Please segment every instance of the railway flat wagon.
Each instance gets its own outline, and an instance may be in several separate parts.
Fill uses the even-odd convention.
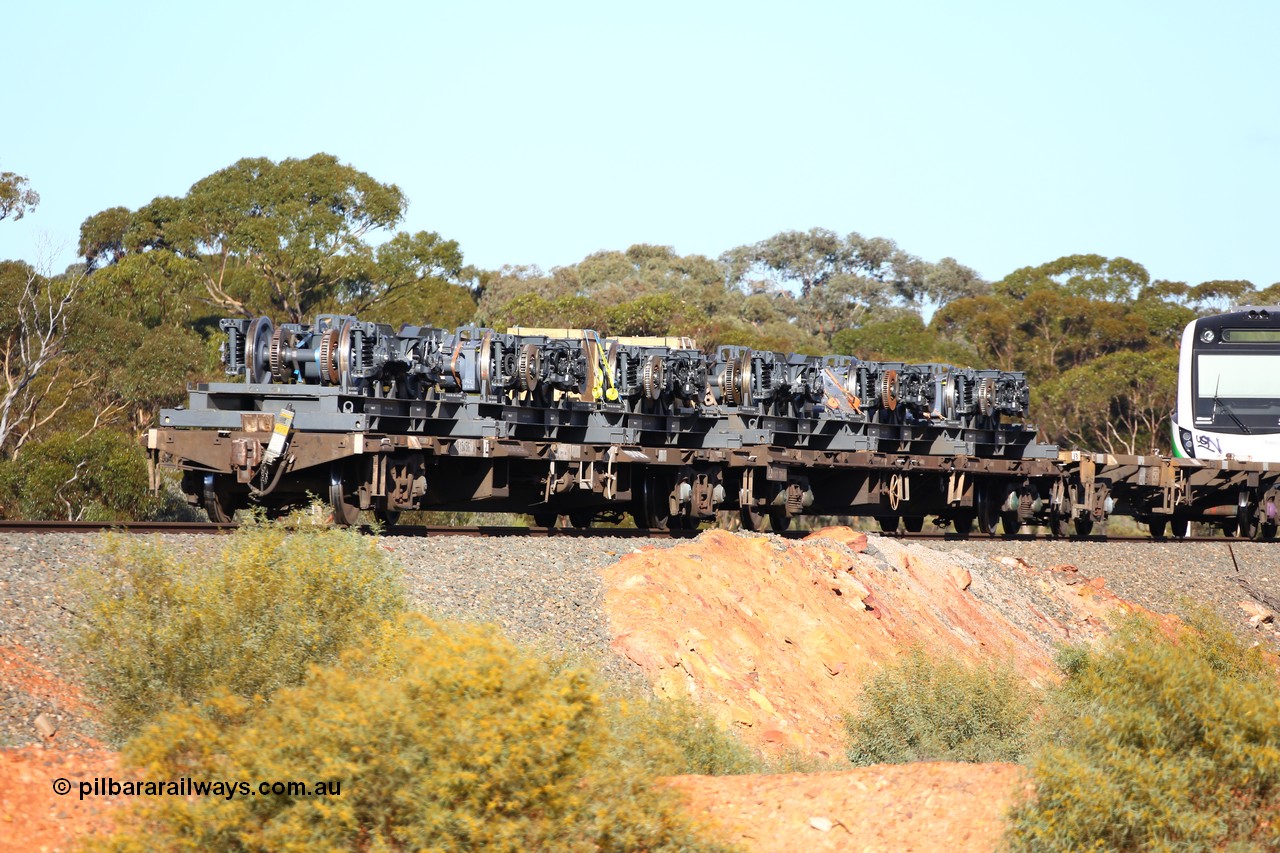
[[[1114,511],[1131,514],[1162,535],[1166,523],[1176,533],[1192,520],[1212,520],[1232,532],[1274,532],[1275,475],[1263,464],[1081,454],[1039,442],[1026,418],[1030,392],[1022,372],[779,353],[726,345],[706,354],[686,339],[605,339],[591,331],[394,328],[341,315],[321,315],[310,323],[275,326],[268,318],[223,320],[223,362],[233,381],[193,385],[186,406],[163,410],[146,439],[156,487],[161,468],[181,470],[183,492],[214,521],[227,521],[242,507],[278,514],[319,497],[331,504],[336,522],[352,525],[363,510],[392,525],[404,511],[433,509],[525,513],[546,527],[564,515],[576,527],[631,517],[643,529],[689,529],[732,513],[746,530],[785,529],[797,515],[873,516],[884,530],[920,531],[928,517],[960,534],[1016,532],[1026,525],[1047,525],[1055,535],[1084,534]]]
[[[234,381],[193,386],[186,406],[165,410],[146,440],[153,464],[182,471],[182,489],[216,521],[227,520],[239,508],[258,506],[274,514],[318,496],[328,500],[339,523],[352,523],[363,509],[392,524],[407,509],[459,509],[527,513],[543,525],[566,515],[576,526],[630,515],[641,528],[689,528],[731,510],[748,529],[785,528],[799,514],[874,515],[886,529],[919,529],[928,515],[961,531],[1027,524],[1050,512],[1040,486],[1057,472],[1057,448],[1035,442],[1035,429],[1023,421],[1030,394],[1023,373],[768,352],[727,345],[708,355],[683,340],[607,340],[589,331],[555,336],[466,327],[451,331],[407,325],[399,329],[328,314],[308,324],[273,325],[268,318],[224,320],[223,360]]]

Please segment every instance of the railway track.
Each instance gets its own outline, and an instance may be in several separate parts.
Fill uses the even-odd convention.
[[[583,529],[512,526],[440,526],[404,525],[387,528],[382,535],[394,537],[464,536],[504,538],[623,538],[646,539],[691,539],[704,530],[655,530],[597,527]],[[237,523],[180,522],[16,521],[0,521],[0,533],[72,533],[92,533],[112,531],[130,534],[227,534],[240,528]],[[1052,539],[1048,534],[1025,533],[989,536],[977,534],[962,537],[952,532],[888,533],[870,531],[875,535],[914,541],[983,541],[1032,542]],[[1153,542],[1241,543],[1255,541],[1241,537],[1199,536],[1153,538],[1146,535],[1109,536],[1091,535],[1086,537],[1073,536],[1063,541],[1086,542]],[[774,534],[789,539],[804,539],[812,530],[796,529]],[[366,526],[359,528],[364,532],[372,532],[373,528]]]

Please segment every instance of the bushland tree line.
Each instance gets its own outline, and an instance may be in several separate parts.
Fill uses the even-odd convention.
[[[587,327],[612,335],[691,335],[705,348],[731,343],[765,349],[1026,370],[1033,385],[1033,415],[1048,442],[1121,454],[1169,449],[1166,420],[1174,402],[1178,335],[1187,321],[1243,301],[1280,302],[1280,282],[1262,289],[1247,281],[1154,282],[1141,264],[1125,258],[1075,254],[1017,270],[992,283],[955,259],[925,261],[886,239],[820,229],[783,232],[709,258],[644,244],[593,253],[576,264],[550,269],[515,265],[485,271],[466,264],[459,244],[435,232],[397,230],[408,208],[405,193],[326,153],[302,159],[245,158],[195,183],[183,197],[159,197],[137,210],[115,207],[87,216],[78,234],[80,262],[57,274],[32,260],[0,260],[0,514],[6,517],[123,518],[165,511],[146,491],[145,464],[137,439],[160,407],[182,402],[187,381],[217,378],[218,318],[266,314],[279,321],[302,321],[319,312],[342,312],[393,324]],[[0,223],[38,213],[39,195],[20,174],[0,171]]]

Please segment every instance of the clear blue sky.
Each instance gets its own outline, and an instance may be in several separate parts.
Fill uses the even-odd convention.
[[[193,182],[245,156],[304,157],[322,150],[406,191],[411,203],[403,229],[432,230],[459,241],[468,261],[479,266],[572,264],[593,251],[647,242],[712,256],[783,230],[817,227],[887,237],[928,260],[951,255],[990,279],[1070,253],[1123,255],[1170,279],[1248,278],[1261,287],[1280,280],[1276,203],[1280,188],[1280,66],[1276,59],[1280,4],[1263,2],[895,3],[875,2],[591,3],[45,2],[4,6],[7,58],[0,95],[0,170],[25,174],[43,198],[37,211],[18,223],[0,222],[0,257],[38,261],[54,247],[53,269],[72,261],[80,222],[101,209],[185,193]]]

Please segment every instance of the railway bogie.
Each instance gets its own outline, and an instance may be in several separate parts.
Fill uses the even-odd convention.
[[[920,531],[928,518],[959,533],[1006,534],[1043,524],[1056,535],[1085,534],[1112,513],[1123,512],[1158,528],[1212,519],[1241,533],[1275,534],[1277,478],[1266,466],[1068,453],[1036,441],[1036,429],[1025,422],[1030,393],[1023,373],[792,354],[725,345],[708,355],[685,340],[609,340],[589,331],[565,335],[465,327],[453,331],[413,326],[393,328],[339,315],[322,315],[311,323],[274,325],[267,318],[223,320],[225,366],[239,381],[196,385],[185,408],[165,409],[147,439],[153,466],[182,470],[182,490],[215,521],[256,505],[272,515],[320,496],[331,505],[336,522],[349,525],[365,510],[388,524],[410,510],[479,510],[530,514],[539,525],[565,517],[577,528],[628,516],[644,528],[685,529],[734,515],[745,529],[784,529],[803,515],[873,516],[884,530]]]

